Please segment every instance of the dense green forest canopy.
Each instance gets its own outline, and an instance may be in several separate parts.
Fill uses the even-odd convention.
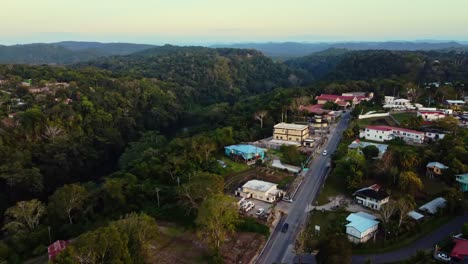
[[[338,93],[349,91],[376,92],[376,99],[416,85],[418,80],[466,82],[466,55],[458,53],[420,52],[356,51],[332,50],[296,61],[277,63],[253,50],[163,46],[149,49],[130,55],[109,57],[67,67],[55,66],[0,65],[0,212],[3,239],[0,243],[0,257],[16,264],[29,257],[43,254],[48,241],[47,226],[51,227],[53,239],[70,239],[82,234],[81,239],[108,234],[120,241],[125,238],[118,234],[116,224],[107,224],[133,212],[140,212],[158,219],[178,222],[191,227],[199,225],[208,233],[210,217],[197,215],[200,207],[204,213],[224,209],[211,207],[213,199],[229,200],[222,196],[224,179],[220,176],[221,168],[215,160],[223,155],[223,147],[234,143],[251,141],[270,136],[272,127],[284,117],[298,115],[298,103],[309,103],[314,96],[323,92]],[[431,97],[441,102],[444,98],[461,95],[466,88],[459,86],[437,89]],[[48,84],[65,83],[69,86],[53,88],[53,93],[31,93],[23,83],[30,80],[32,87],[43,87]],[[17,212],[27,208],[33,221],[22,221]],[[266,113],[260,125],[253,115],[260,111]],[[206,184],[210,191],[208,196],[195,191]],[[234,223],[225,225],[227,235],[234,227]]]
[[[339,49],[331,49],[304,57],[291,60],[285,62],[296,74],[304,83],[309,83],[319,80],[334,81],[357,80],[390,79],[409,81],[422,84],[426,82],[449,82],[464,81],[468,79],[468,53],[464,52],[414,51],[398,51],[376,50],[354,51]]]
[[[83,63],[78,65],[79,67],[92,66],[111,71],[116,76],[130,75],[136,78],[154,78],[168,82],[175,82],[195,89],[194,99],[204,104],[209,104],[220,100],[232,102],[237,98],[242,96],[267,92],[278,86],[287,86],[291,84],[288,80],[288,71],[285,65],[274,63],[271,59],[264,56],[259,52],[254,50],[226,49],[213,49],[201,47],[180,47],[165,45],[165,46],[149,49],[126,56],[116,56]]]

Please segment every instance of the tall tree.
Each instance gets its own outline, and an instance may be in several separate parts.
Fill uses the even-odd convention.
[[[204,201],[210,197],[215,195],[219,195],[223,193],[224,183],[223,178],[218,175],[205,172],[197,172],[190,178],[188,182],[183,184],[179,189],[179,193],[188,206],[189,210],[197,210]]]
[[[254,118],[260,122],[260,127],[263,128],[263,122],[264,118],[267,114],[268,112],[264,110],[260,110],[262,111],[259,111],[254,114]]]
[[[410,171],[405,171],[400,173],[399,180],[399,186],[402,191],[413,195],[418,191],[422,190],[423,186],[423,184],[421,180],[414,172]]]
[[[404,222],[408,217],[408,213],[412,211],[415,207],[415,205],[414,198],[408,195],[406,195],[398,200],[397,204],[398,210],[398,221],[397,228],[398,232],[400,232],[401,227]]]
[[[5,230],[12,233],[29,232],[35,229],[39,224],[40,220],[45,213],[46,209],[42,202],[36,199],[28,201],[23,201],[17,202],[15,206],[8,208],[5,213],[5,224],[3,228]]]
[[[51,197],[49,197],[48,211],[53,215],[55,215],[61,218],[68,218],[69,224],[73,224],[73,214],[81,210],[83,206],[85,201],[89,195],[88,191],[82,186],[78,184],[69,184],[57,189]]]
[[[223,195],[215,195],[205,200],[199,209],[196,222],[199,227],[199,235],[207,240],[217,255],[219,254],[219,250],[222,244],[229,234],[235,231],[235,224],[238,220],[238,214],[234,199],[231,197]]]

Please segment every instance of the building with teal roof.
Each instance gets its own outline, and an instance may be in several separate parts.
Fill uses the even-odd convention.
[[[345,219],[350,222],[346,226],[346,232],[350,241],[354,243],[362,243],[367,241],[372,238],[377,231],[379,222],[376,221],[376,217],[370,214],[363,212],[359,212],[357,213],[352,213]]]
[[[468,173],[466,173],[462,174],[456,175],[456,181],[459,183],[460,189],[463,192],[467,192],[468,190]]]
[[[265,156],[265,149],[261,148],[251,145],[239,144],[241,145],[233,145],[225,147],[225,154],[229,157],[236,161],[243,162],[244,162],[250,165],[251,164],[255,163],[256,160],[263,160]]]

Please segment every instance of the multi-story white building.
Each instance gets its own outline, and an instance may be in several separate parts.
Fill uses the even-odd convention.
[[[381,206],[389,201],[389,197],[390,197],[385,191],[381,190],[380,186],[376,184],[374,184],[374,185],[357,190],[353,195],[356,199],[357,203],[375,210],[380,210]]]
[[[418,111],[417,114],[418,118],[420,116],[422,117],[424,121],[435,121],[439,119],[447,117],[446,116],[446,114],[444,112],[440,111]]]
[[[385,96],[383,108],[388,109],[415,109],[415,105],[414,107],[413,104],[411,104],[410,100],[402,98],[398,99],[394,99],[396,98],[392,96]]]
[[[364,138],[370,140],[382,142],[388,141],[397,138],[401,138],[405,141],[408,142],[423,143],[424,139],[424,133],[419,131],[396,127],[386,126],[367,126],[365,129],[360,131],[360,138]]]

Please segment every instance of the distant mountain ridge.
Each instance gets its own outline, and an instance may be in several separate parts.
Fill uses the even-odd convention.
[[[126,55],[157,46],[143,44],[121,43],[80,42],[76,41],[63,41],[65,42],[49,43],[40,43],[8,46],[0,45],[0,63],[5,64],[70,64],[87,61],[101,57],[105,57],[115,55]]]
[[[451,49],[468,50],[468,46],[454,41],[444,42],[427,42],[393,41],[388,41],[384,42],[351,42],[329,43],[325,42],[321,43],[280,42],[256,43],[221,44],[219,45],[214,45],[211,47],[240,48],[255,49],[261,51],[267,56],[277,58],[289,58],[306,56],[316,52],[318,52],[333,48],[337,49],[360,50],[373,50],[414,51],[419,50],[423,51],[434,50],[446,50]]]

